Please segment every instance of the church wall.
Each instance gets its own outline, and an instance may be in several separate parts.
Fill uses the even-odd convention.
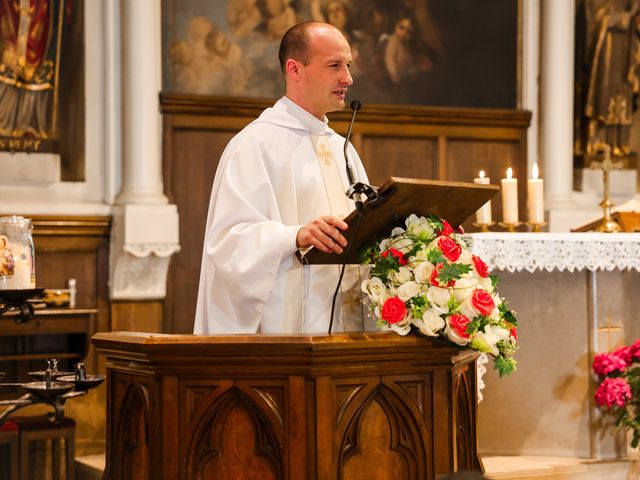
[[[510,377],[499,378],[495,371],[489,370],[485,376],[484,400],[479,404],[479,447],[484,455],[540,455],[618,459],[626,455],[625,436],[614,429],[612,417],[603,417],[593,405],[593,388],[589,381],[592,375],[590,362],[591,354],[607,351],[632,342],[640,336],[640,273],[633,271],[597,272],[595,276],[595,304],[588,304],[592,284],[586,271],[568,272],[511,273],[501,272],[500,292],[506,297],[520,322],[518,330],[520,349],[517,355],[518,371]]]

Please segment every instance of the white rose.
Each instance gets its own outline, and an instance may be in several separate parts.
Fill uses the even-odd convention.
[[[430,286],[427,292],[427,298],[431,304],[434,309],[441,313],[448,313],[448,304],[451,294],[448,289],[432,286]]]
[[[362,282],[361,287],[362,291],[375,303],[380,303],[380,296],[386,292],[386,288],[384,284],[380,278],[376,277],[371,278]]]
[[[466,264],[468,264],[473,265],[472,260],[472,254],[467,250],[463,248],[459,258],[458,259],[455,263]]]
[[[493,285],[490,278],[486,277],[487,278],[480,278],[480,288],[488,292],[492,292],[493,290]]]
[[[391,232],[391,233],[392,238],[394,236],[400,235],[406,232],[405,231],[403,228],[399,227],[395,227]]]
[[[407,232],[417,236],[425,240],[431,237],[435,233],[433,229],[430,225],[425,217],[418,217],[412,214],[407,218],[406,222],[407,228]]]
[[[389,328],[398,334],[402,336],[404,336],[408,334],[411,330],[411,323],[405,318],[406,319],[402,321],[394,324],[389,324]]]
[[[394,281],[401,284],[405,283],[411,280],[411,271],[409,267],[405,266],[401,266],[397,272],[391,272],[390,276],[391,276]]]
[[[428,336],[436,336],[439,334],[437,332],[442,329],[445,325],[445,321],[441,317],[438,312],[433,309],[428,309],[423,315],[422,319],[414,319],[413,324],[424,334]]]
[[[479,315],[478,311],[473,305],[471,301],[471,297],[469,297],[460,303],[460,313],[470,319],[472,319]]]
[[[455,297],[460,304],[470,297],[477,286],[477,280],[471,277],[462,277],[456,281],[455,286],[452,290]]]
[[[416,282],[423,284],[428,283],[434,268],[435,268],[432,263],[426,261],[422,261],[414,270],[414,274]]]
[[[405,302],[411,298],[417,295],[420,291],[420,286],[416,282],[412,281],[408,281],[400,286],[397,290],[397,294],[400,299]]]
[[[427,250],[425,246],[424,246],[416,253],[415,258],[415,260],[418,261],[422,262],[426,261],[428,256],[427,254]]]
[[[392,243],[389,244],[389,247],[398,250],[404,254],[409,252],[413,246],[413,242],[411,239],[404,237],[399,237],[394,239]]]

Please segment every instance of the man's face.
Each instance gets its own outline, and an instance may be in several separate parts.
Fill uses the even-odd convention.
[[[299,84],[303,103],[301,106],[318,118],[323,118],[326,113],[343,109],[348,86],[352,84],[353,80],[349,72],[349,68],[352,62],[352,57],[350,47],[343,35],[336,29],[328,27],[320,27],[309,31],[310,49],[309,61],[306,66],[298,63],[300,69]]]

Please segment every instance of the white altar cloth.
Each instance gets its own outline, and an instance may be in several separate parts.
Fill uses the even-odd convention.
[[[613,234],[589,232],[583,233],[533,233],[485,232],[465,235],[471,239],[471,252],[483,259],[490,269],[512,272],[528,271],[532,273],[536,271],[567,271],[571,272],[584,270],[595,271],[632,270],[640,271],[640,233],[617,233]]]

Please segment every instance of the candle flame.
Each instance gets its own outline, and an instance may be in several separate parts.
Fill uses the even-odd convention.
[[[508,179],[511,179],[513,174],[512,172],[512,168],[510,166],[507,170],[506,174]]]
[[[532,179],[538,179],[539,175],[539,171],[537,162],[533,164],[532,171]]]
[[[484,170],[480,170],[479,173],[479,178],[485,178],[485,174]]]

